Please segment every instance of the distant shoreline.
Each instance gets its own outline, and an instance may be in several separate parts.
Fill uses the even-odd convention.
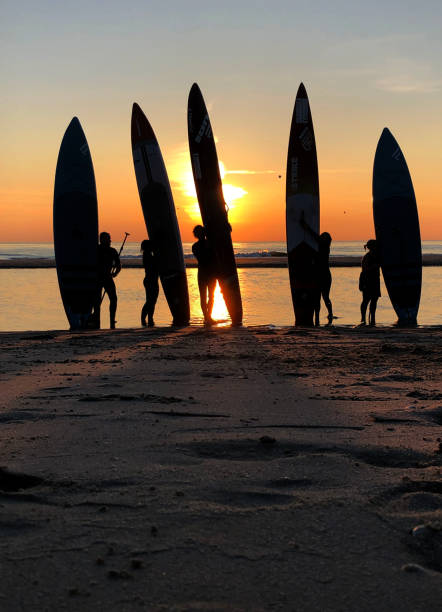
[[[236,260],[238,268],[287,268],[287,256],[247,257],[237,256]],[[28,258],[25,257],[8,260],[0,260],[0,269],[34,269],[55,268],[55,262],[53,258]],[[330,267],[360,267],[361,263],[361,256],[330,256]],[[442,255],[438,254],[425,254],[422,256],[423,266],[442,266]],[[123,268],[142,268],[141,258],[137,257],[129,257],[122,260]],[[194,258],[190,257],[185,259],[186,268],[192,268],[196,267],[196,262]]]

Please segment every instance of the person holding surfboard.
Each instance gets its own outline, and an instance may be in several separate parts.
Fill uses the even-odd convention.
[[[201,225],[196,225],[192,231],[197,240],[192,246],[192,251],[198,263],[198,284],[200,295],[200,301],[205,323],[207,326],[215,322],[211,316],[214,303],[214,295],[216,284],[216,261],[214,252],[208,240],[205,228]]]
[[[145,276],[143,283],[146,295],[146,300],[141,312],[141,323],[143,327],[154,327],[154,321],[153,316],[159,292],[159,274],[155,256],[150,239],[146,239],[141,242],[140,250],[142,251],[143,265],[145,272]],[[146,321],[146,315],[148,320]]]
[[[329,262],[330,248],[332,240],[331,236],[327,231],[320,234],[316,233],[309,225],[306,221],[302,212],[300,220],[300,225],[309,232],[318,245],[317,270],[319,277],[319,290],[318,301],[315,310],[315,327],[320,325],[319,317],[321,302],[321,295],[328,312],[328,325],[331,325],[334,318],[332,304],[330,298],[330,292],[332,281]]]
[[[111,235],[107,232],[101,232],[99,238],[100,242],[98,246],[98,283],[97,302],[94,309],[94,318],[98,329],[100,326],[100,308],[104,293],[102,298],[102,291],[108,294],[109,299],[110,325],[110,329],[115,329],[115,318],[117,306],[117,296],[114,278],[118,275],[121,270],[121,264],[119,255],[115,248],[111,248]]]
[[[363,297],[360,308],[361,312],[361,321],[360,326],[366,326],[366,311],[369,306],[369,326],[376,326],[375,315],[378,299],[381,295],[380,288],[380,265],[377,250],[377,243],[375,239],[371,239],[364,245],[364,249],[369,251],[364,256],[361,264],[362,268],[359,280],[359,289],[362,293]]]

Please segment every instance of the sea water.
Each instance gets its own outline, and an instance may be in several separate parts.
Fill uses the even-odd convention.
[[[0,269],[0,331],[50,330],[67,329],[68,325],[60,296],[55,268],[44,269]],[[280,326],[293,325],[294,319],[287,268],[240,268],[238,271],[243,303],[245,325],[271,325]],[[335,325],[353,325],[359,323],[361,294],[358,289],[359,267],[331,268],[333,280],[331,291],[334,312],[339,318],[335,320]],[[144,272],[142,268],[123,269],[116,281],[118,296],[117,327],[122,328],[139,327],[141,310],[145,297],[143,285]],[[442,267],[424,267],[422,295],[418,319],[420,325],[442,325]],[[191,324],[202,325],[196,268],[191,268],[187,270],[191,310]],[[392,325],[397,318],[391,306],[385,287],[381,281],[382,297],[378,300],[377,323],[383,325]],[[155,312],[155,321],[158,326],[170,325],[171,317],[163,292],[161,290]],[[229,318],[218,288],[213,315],[215,319],[224,320]],[[102,307],[102,327],[109,327],[108,300],[106,295]],[[321,310],[321,323],[325,323],[327,312],[324,305]]]
[[[0,243],[0,260],[35,259],[54,259],[54,248],[52,243]],[[234,242],[235,255],[243,257],[263,257],[278,253],[286,253],[286,242]],[[364,254],[363,241],[333,241],[331,245],[331,256],[338,257],[354,256],[362,258]],[[442,254],[442,241],[422,241],[422,254]],[[122,256],[123,262],[126,257],[136,257],[140,255],[140,246],[138,242],[126,242]],[[185,257],[191,256],[191,249],[192,243],[182,243]],[[118,250],[121,243],[115,240],[111,245]]]

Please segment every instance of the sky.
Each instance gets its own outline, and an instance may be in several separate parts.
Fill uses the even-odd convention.
[[[1,211],[0,242],[52,242],[52,208],[55,168],[62,135],[73,116],[78,116],[86,134],[93,159],[98,195],[100,231],[108,230],[116,243],[128,231],[134,241],[146,237],[133,166],[130,139],[131,108],[134,100],[142,107],[156,134],[168,170],[183,241],[192,241],[192,228],[200,219],[193,189],[187,137],[187,97],[193,81],[199,84],[208,107],[222,169],[225,198],[229,202],[233,241],[285,241],[285,178],[288,137],[298,83],[304,82],[310,101],[318,153],[321,207],[321,231],[329,231],[335,240],[365,240],[373,236],[371,180],[374,154],[382,130],[386,125],[396,138],[406,158],[414,184],[423,240],[442,240],[442,3],[438,0],[373,0],[369,2],[338,0],[281,0],[167,1],[133,0],[129,3],[93,0],[57,1],[1,0],[0,41],[0,207]]]

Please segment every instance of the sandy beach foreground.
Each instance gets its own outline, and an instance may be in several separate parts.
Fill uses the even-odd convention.
[[[0,604],[1,610],[389,610],[440,611],[442,592],[442,457],[441,328],[407,330],[330,328],[303,330],[288,328],[255,327],[251,328],[121,330],[84,333],[54,332],[0,333],[1,351],[0,549],[2,573]]]

